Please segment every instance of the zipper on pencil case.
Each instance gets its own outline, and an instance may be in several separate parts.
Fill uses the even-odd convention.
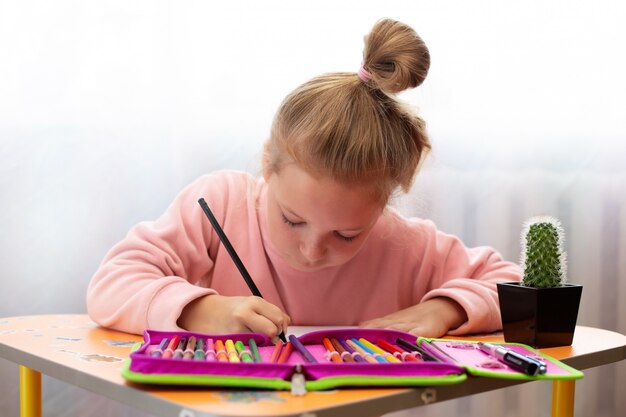
[[[302,366],[299,364],[295,364],[295,371],[291,378],[291,394],[294,396],[301,396],[305,395],[307,391],[306,386],[306,380],[302,372]]]

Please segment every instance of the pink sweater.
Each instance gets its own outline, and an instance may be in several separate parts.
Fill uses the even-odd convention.
[[[205,198],[265,299],[278,306],[291,317],[293,325],[355,325],[362,321],[383,316],[435,297],[443,296],[456,300],[465,310],[469,320],[450,334],[494,331],[501,328],[496,283],[521,279],[518,265],[503,261],[497,252],[488,247],[466,248],[457,237],[438,231],[432,222],[415,218],[406,219],[391,208],[387,208],[376,224],[367,240],[355,257],[345,264],[315,272],[301,272],[292,268],[279,257],[268,238],[266,219],[266,183],[243,172],[222,171],[202,177],[184,189],[160,218],[153,222],[142,222],[131,229],[125,239],[112,248],[91,280],[87,294],[87,306],[90,317],[100,325],[132,333],[142,333],[144,329],[180,330],[176,323],[184,305],[205,294],[247,295],[251,293],[196,200]]]

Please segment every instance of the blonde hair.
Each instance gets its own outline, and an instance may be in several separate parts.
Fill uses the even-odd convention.
[[[431,63],[427,46],[412,28],[395,20],[385,19],[378,22],[366,37],[362,65],[368,76],[364,80],[356,73],[332,73],[319,76],[298,87],[285,98],[275,115],[267,150],[266,160],[268,172],[278,172],[284,163],[294,162],[314,176],[322,176],[347,184],[367,185],[385,203],[394,190],[400,187],[407,192],[424,157],[431,148],[423,120],[395,98],[393,94],[419,85],[424,81]]]

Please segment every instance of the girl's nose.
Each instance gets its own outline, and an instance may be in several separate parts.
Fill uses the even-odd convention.
[[[326,250],[322,240],[316,237],[314,237],[305,241],[301,242],[300,249],[302,254],[308,262],[315,262],[320,260],[325,256]]]

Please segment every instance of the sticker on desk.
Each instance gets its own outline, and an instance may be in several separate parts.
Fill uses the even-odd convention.
[[[72,329],[70,330],[80,329],[81,327],[77,325],[73,324],[54,324],[47,327],[54,329]]]
[[[102,355],[100,354],[83,354],[79,352],[75,352],[61,349],[63,350],[58,350],[58,352],[65,353],[70,355],[77,356],[81,360],[89,362],[120,362],[124,360],[118,357]]]
[[[77,342],[82,340],[81,338],[77,338],[63,337],[57,337],[54,339],[62,341]]]
[[[31,328],[27,328],[29,329],[24,329],[23,331],[30,334],[33,337],[40,337],[44,336],[44,333],[39,329]]]
[[[102,341],[108,345],[113,347],[128,348],[132,347],[133,346],[137,343],[137,341],[127,340],[129,341],[117,340],[110,340],[106,339]]]
[[[278,393],[273,392],[255,391],[225,391],[214,394],[228,402],[244,403],[247,404],[257,402],[263,400],[267,400],[277,402],[285,402],[285,399],[281,397]]]

